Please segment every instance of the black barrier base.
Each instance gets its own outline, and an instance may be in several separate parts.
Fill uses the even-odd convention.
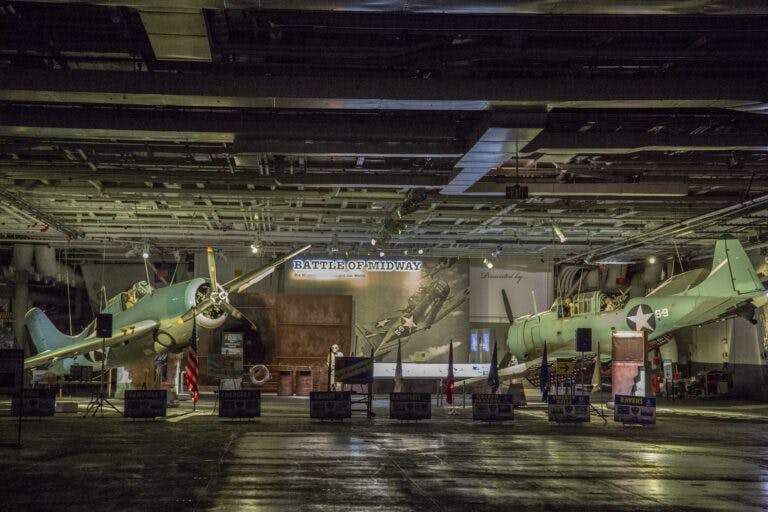
[[[339,420],[347,418],[351,418],[352,411],[351,402],[351,392],[347,391],[332,391],[328,392],[310,392],[310,418],[314,419]]]
[[[219,417],[223,418],[238,419],[248,419],[260,417],[261,413],[261,394],[260,390],[219,390],[218,403]]]
[[[493,422],[510,421],[514,419],[514,397],[510,394],[501,395],[495,394],[472,394],[473,420],[478,421]]]
[[[421,393],[401,392],[399,393],[390,393],[390,419],[396,419],[402,421],[413,421],[431,419],[431,393]]]

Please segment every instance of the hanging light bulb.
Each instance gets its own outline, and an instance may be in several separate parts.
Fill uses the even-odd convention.
[[[383,250],[379,252],[379,256],[383,258],[385,255],[384,251]]]
[[[424,253],[424,250],[420,248],[419,250],[418,248],[418,254],[421,255]]]
[[[148,259],[150,255],[148,243],[143,246],[142,253],[142,258],[146,260],[147,259]]]
[[[250,246],[252,254],[257,254],[259,253],[261,249],[261,245],[259,240],[255,240]]]
[[[652,256],[648,258],[648,262],[651,264],[655,264],[656,262],[656,257],[654,256]]]
[[[377,242],[376,238],[372,238],[370,242],[372,246],[375,246]]]

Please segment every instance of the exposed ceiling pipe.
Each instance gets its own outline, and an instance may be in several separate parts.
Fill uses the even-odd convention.
[[[741,215],[757,209],[764,208],[768,203],[768,194],[736,204],[665,226],[628,238],[618,243],[606,245],[599,249],[582,253],[564,260],[560,263],[583,261],[589,263],[597,259],[601,259],[619,254],[634,248],[642,246],[658,240],[682,235],[721,222],[726,219]]]

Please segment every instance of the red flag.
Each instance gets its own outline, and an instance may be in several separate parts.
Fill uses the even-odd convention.
[[[190,343],[188,350],[188,354],[185,371],[186,385],[195,403],[197,403],[199,399],[198,376],[197,342],[196,323],[193,316],[193,330]]]
[[[447,404],[453,404],[454,379],[453,362],[453,352],[452,339],[449,346],[449,353],[448,374],[446,382],[446,400]]]

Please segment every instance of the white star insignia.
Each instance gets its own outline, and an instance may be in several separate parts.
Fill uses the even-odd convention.
[[[649,324],[648,320],[654,315],[653,311],[646,313],[643,312],[643,308],[644,307],[640,306],[634,316],[628,316],[627,318],[632,321],[635,325],[635,330],[641,331],[642,330],[653,331],[654,327]]]
[[[413,320],[413,316],[409,317],[401,317],[403,327],[406,327],[410,329],[414,329],[416,328],[416,324]]]
[[[375,326],[378,328],[382,328],[382,327],[386,326],[387,323],[389,323],[390,319],[386,318],[376,322]]]

